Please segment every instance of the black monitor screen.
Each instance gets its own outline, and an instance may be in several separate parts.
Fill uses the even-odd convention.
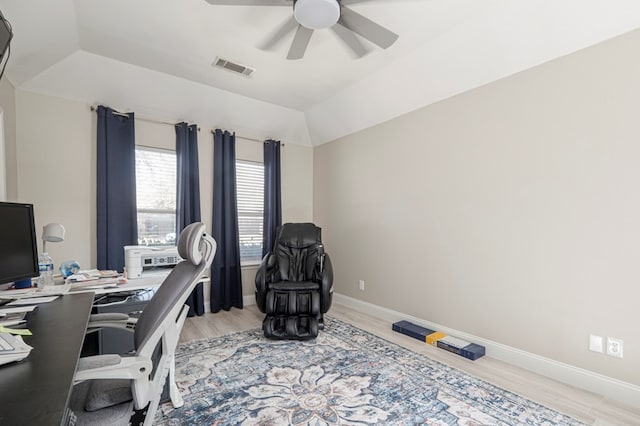
[[[36,237],[33,208],[31,204],[0,202],[0,284],[11,282],[39,275]]]

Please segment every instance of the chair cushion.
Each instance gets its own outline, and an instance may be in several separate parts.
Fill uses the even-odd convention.
[[[110,379],[108,380],[92,380],[85,402],[85,410],[90,412],[113,406],[125,402],[132,400],[131,385],[131,381],[124,379]]]
[[[289,291],[284,291],[270,290],[267,294],[265,304],[265,312],[269,315],[285,315],[289,316],[302,315],[308,315],[315,316],[320,314],[320,297],[318,291],[311,290]]]

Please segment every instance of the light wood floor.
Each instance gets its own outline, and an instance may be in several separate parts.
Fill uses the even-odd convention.
[[[606,425],[640,425],[640,410],[624,406],[601,396],[572,387],[485,356],[477,361],[470,361],[458,356],[422,343],[416,340],[392,331],[391,324],[376,318],[352,310],[342,305],[333,303],[328,315],[363,329],[397,344],[468,373],[573,417],[588,424],[601,426]],[[225,335],[231,333],[260,327],[263,316],[254,304],[241,310],[237,309],[187,319],[180,338],[181,342]]]

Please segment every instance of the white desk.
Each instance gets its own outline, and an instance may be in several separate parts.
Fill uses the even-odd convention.
[[[162,269],[164,270],[159,270],[147,272],[143,272],[142,277],[138,279],[130,279],[124,284],[119,284],[116,286],[106,286],[102,288],[96,288],[85,290],[70,290],[70,293],[76,293],[86,291],[92,291],[97,295],[111,293],[130,291],[159,287],[171,270],[167,269]],[[210,282],[210,277],[202,276],[199,282]]]
[[[13,298],[17,299],[22,298],[59,295],[70,294],[77,294],[91,292],[97,295],[138,290],[159,287],[170,271],[163,271],[160,273],[152,273],[139,279],[129,280],[123,284],[108,283],[100,284],[97,280],[71,284],[57,284],[44,289],[36,288],[13,290],[7,290],[0,292],[0,298]],[[113,280],[105,280],[104,281],[110,282]]]
[[[100,284],[97,280],[95,283],[91,282],[61,285],[56,285],[42,289],[36,289],[8,290],[0,292],[0,298],[18,298],[42,296],[53,295],[78,294],[91,292],[96,295],[100,295],[123,292],[128,292],[159,287],[170,272],[170,269],[162,269],[147,272],[143,272],[142,277],[138,279],[132,279],[123,284]],[[210,282],[209,277],[203,276],[199,282]]]

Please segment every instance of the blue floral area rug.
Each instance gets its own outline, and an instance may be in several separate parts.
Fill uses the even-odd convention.
[[[179,345],[176,358],[176,378],[185,401],[184,407],[174,409],[170,403],[160,406],[155,424],[166,425],[413,425],[583,425],[572,418],[450,367],[335,319],[327,319],[326,328],[315,341],[272,341],[265,339],[260,329]]]

